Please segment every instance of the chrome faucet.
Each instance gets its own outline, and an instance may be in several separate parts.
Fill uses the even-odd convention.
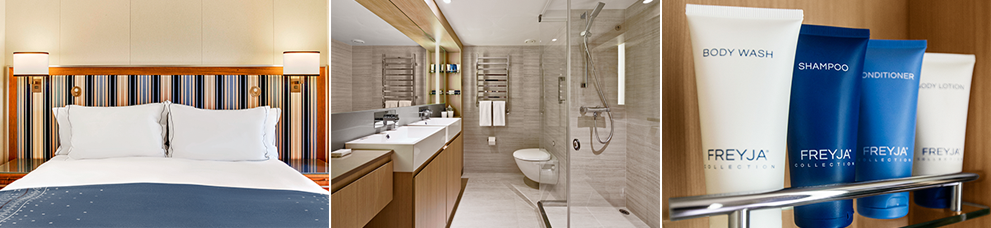
[[[429,109],[419,110],[419,116],[421,120],[425,120],[430,119],[431,115],[432,115],[432,111]]]
[[[391,114],[386,114],[382,116],[382,119],[384,123],[386,130],[386,131],[393,130],[395,129],[397,124],[400,119],[398,114],[390,113]]]

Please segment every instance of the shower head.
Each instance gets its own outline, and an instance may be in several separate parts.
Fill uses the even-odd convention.
[[[584,18],[586,18],[587,19],[586,28],[582,31],[580,35],[582,36],[586,36],[590,34],[589,30],[595,18],[599,14],[603,7],[604,7],[605,3],[601,2],[599,2],[596,7],[591,13],[591,14]]]

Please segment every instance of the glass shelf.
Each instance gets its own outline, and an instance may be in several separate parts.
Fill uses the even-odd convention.
[[[908,215],[904,217],[896,219],[872,219],[856,214],[850,228],[876,228],[899,227],[909,228],[936,227],[957,223],[988,215],[990,211],[988,207],[981,205],[964,202],[960,212],[955,212],[948,209],[935,209],[918,206],[912,202],[910,207],[910,211]],[[787,209],[782,211],[782,223],[783,227],[799,227],[794,224],[793,210]]]
[[[986,206],[964,202],[960,212],[955,212],[948,209],[935,209],[922,207],[914,204],[913,202],[910,207],[910,211],[908,215],[902,218],[896,219],[870,219],[856,214],[852,223],[848,228],[878,228],[901,227],[907,228],[938,227],[971,220],[988,215],[991,210]],[[681,226],[702,227],[707,227],[708,218],[697,218],[680,222],[673,222],[669,220],[664,220],[665,226],[677,224]],[[789,228],[798,228],[793,219],[793,211],[790,207],[782,210],[782,227]]]
[[[901,192],[907,192],[938,187],[949,187],[951,192],[950,209],[934,209],[918,206],[910,201],[910,213],[903,218],[882,220],[856,216],[852,227],[930,227],[955,223],[989,214],[988,206],[964,203],[962,199],[962,183],[978,179],[979,175],[972,173],[954,173],[948,174],[910,177],[819,186],[787,188],[775,191],[754,193],[732,193],[670,198],[668,202],[669,208],[669,217],[673,220],[680,220],[705,217],[729,215],[728,227],[749,227],[749,211],[777,208],[783,208],[837,200],[856,199],[871,196]],[[782,211],[785,226],[794,225],[791,209]],[[868,223],[864,225],[857,224]]]

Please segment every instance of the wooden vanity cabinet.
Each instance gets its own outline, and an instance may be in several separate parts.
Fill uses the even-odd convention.
[[[445,228],[452,217],[454,209],[461,191],[461,176],[463,168],[463,137],[459,134],[416,171],[412,172],[394,172],[394,192],[393,201],[365,226],[369,228]]]
[[[453,139],[446,150],[444,151],[447,155],[448,159],[447,161],[446,182],[446,216],[445,221],[450,222],[453,218],[454,207],[457,203],[461,190],[462,183],[461,180],[463,172],[464,151],[463,148],[463,138],[459,136]]]

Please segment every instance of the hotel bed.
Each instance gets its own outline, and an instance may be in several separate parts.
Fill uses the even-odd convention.
[[[329,223],[329,196],[328,192],[277,158],[276,127],[282,110],[265,106],[234,110],[209,110],[167,102],[111,107],[92,107],[71,105],[51,110],[59,126],[58,132],[60,143],[54,157],[20,179],[0,190],[0,226],[91,227],[326,227]]]
[[[0,226],[55,227],[327,227],[329,223],[329,193],[281,160],[322,158],[320,138],[324,116],[322,102],[324,69],[319,77],[301,78],[302,92],[292,92],[280,67],[50,67],[52,75],[42,78],[41,92],[33,91],[34,80],[27,77],[10,77],[9,102],[11,135],[8,157],[20,159],[42,159],[49,160],[21,178],[0,190]]]
[[[94,227],[326,227],[329,211],[328,192],[284,163],[278,160],[232,162],[159,157],[136,157],[97,159],[75,159],[60,154],[0,191],[0,226]]]

